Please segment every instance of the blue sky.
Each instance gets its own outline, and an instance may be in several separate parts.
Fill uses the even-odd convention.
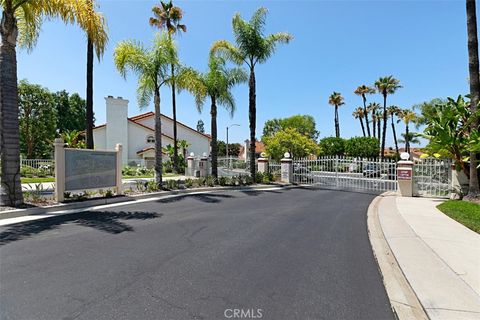
[[[173,2],[184,9],[184,22],[189,30],[178,39],[180,57],[183,63],[202,71],[206,69],[209,48],[214,41],[222,38],[232,41],[231,20],[236,11],[249,20],[252,11],[261,6],[268,7],[267,33],[285,31],[292,33],[295,38],[289,45],[282,45],[267,63],[257,67],[257,130],[259,138],[264,122],[269,119],[297,114],[310,114],[314,117],[322,137],[334,135],[333,108],[328,103],[328,97],[334,90],[344,94],[346,104],[340,110],[341,134],[346,137],[361,135],[360,124],[351,117],[352,110],[361,104],[361,99],[352,93],[359,84],[372,84],[379,76],[394,75],[404,87],[388,100],[392,104],[405,107],[436,97],[456,96],[468,92],[468,65],[465,10],[464,1],[228,1],[209,1],[191,0]],[[65,89],[85,97],[86,44],[85,35],[75,26],[65,27],[61,22],[45,22],[37,47],[30,53],[19,49],[18,62],[18,78],[43,85],[53,91]],[[102,61],[95,64],[94,109],[98,125],[105,121],[105,95],[121,96],[130,100],[129,115],[140,113],[135,100],[136,77],[130,74],[125,82],[113,66],[113,50],[120,40],[137,39],[149,45],[155,30],[148,25],[151,9],[158,1],[136,0],[104,0],[98,2],[108,21],[110,41]],[[242,126],[230,129],[230,140],[239,142],[248,138],[248,86],[243,84],[234,90],[238,110],[232,119],[225,110],[220,110],[218,120],[219,138],[225,140],[225,126],[236,123]],[[208,104],[201,115],[196,110],[193,98],[187,92],[178,96],[178,120],[194,127],[200,118],[204,121],[208,133],[210,125]],[[162,112],[171,116],[170,88],[163,88],[162,93]],[[369,99],[382,102],[378,94]]]

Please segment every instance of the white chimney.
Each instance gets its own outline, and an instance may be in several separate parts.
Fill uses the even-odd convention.
[[[127,163],[128,157],[128,101],[120,97],[116,98],[112,96],[105,97],[106,103],[106,149],[110,150],[114,150],[117,143],[121,143],[123,147],[122,160],[123,163]]]

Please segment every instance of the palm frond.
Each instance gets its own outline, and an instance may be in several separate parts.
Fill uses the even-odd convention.
[[[117,69],[122,76],[122,77],[126,78],[127,70],[130,69],[139,75],[143,74],[148,72],[148,55],[146,50],[141,43],[134,40],[126,40],[119,43],[115,49],[114,54],[114,63]]]
[[[212,46],[210,50],[210,55],[217,55],[227,60],[229,60],[238,65],[245,63],[250,63],[246,59],[246,57],[239,49],[229,42],[225,40],[220,40],[215,42]]]

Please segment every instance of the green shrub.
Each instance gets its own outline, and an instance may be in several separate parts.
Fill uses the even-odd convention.
[[[331,137],[322,138],[319,142],[320,151],[322,156],[327,156],[344,155],[345,151],[345,140],[342,138]]]
[[[256,172],[255,179],[255,183],[262,183],[263,179],[263,173],[260,172]]]
[[[219,178],[219,184],[220,186],[224,186],[226,185],[226,181],[227,181],[226,177],[222,176]]]
[[[379,141],[377,138],[371,137],[354,137],[345,141],[345,151],[346,155],[353,157],[371,158],[378,157],[380,152]]]
[[[188,188],[192,188],[194,185],[194,180],[189,178],[188,177],[185,181],[185,187]]]

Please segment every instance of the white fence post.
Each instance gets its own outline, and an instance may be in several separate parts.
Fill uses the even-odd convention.
[[[63,139],[59,138],[54,139],[54,147],[55,169],[55,198],[56,202],[64,202],[65,182],[65,147]]]
[[[195,160],[194,154],[192,151],[189,156],[187,158],[187,171],[186,175],[189,176],[194,176],[195,174],[195,170],[194,166]]]
[[[281,182],[288,183],[292,183],[293,181],[293,161],[290,157],[290,153],[286,152],[283,159],[281,159]]]
[[[261,173],[268,173],[269,171],[269,159],[264,156],[264,154],[262,154],[260,158],[258,160],[258,172]]]
[[[200,177],[206,177],[209,175],[208,156],[205,154],[203,154],[203,155],[200,159],[199,163]]]
[[[122,159],[122,151],[123,149],[122,144],[116,144],[116,145],[115,149],[117,153],[116,160],[116,171],[117,169],[116,176],[116,191],[117,195],[122,195],[123,193],[122,172],[122,164],[123,166]]]

